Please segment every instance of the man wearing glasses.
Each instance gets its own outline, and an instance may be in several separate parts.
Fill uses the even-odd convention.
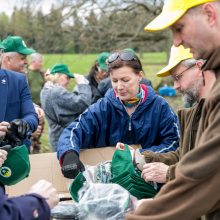
[[[205,71],[205,74],[201,69],[202,65],[204,64],[204,60],[197,60],[193,59],[193,55],[189,51],[189,49],[184,49],[182,45],[178,47],[172,46],[171,50],[169,64],[156,74],[160,77],[165,77],[171,75],[174,81],[174,88],[180,92],[183,96],[184,101],[191,104],[195,103],[191,109],[182,109],[177,112],[179,117],[181,134],[180,143],[180,147],[175,151],[159,154],[155,154],[154,152],[148,151],[143,152],[144,157],[145,156],[147,164],[144,165],[142,173],[142,177],[147,181],[152,181],[162,183],[169,181],[175,178],[175,172],[176,166],[179,160],[188,152],[194,148],[196,136],[199,124],[199,120],[201,116],[203,104],[205,99],[209,93],[211,88],[216,80],[215,75],[212,71]]]

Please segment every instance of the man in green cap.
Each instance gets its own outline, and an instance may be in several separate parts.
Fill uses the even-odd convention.
[[[52,151],[57,152],[57,143],[59,138],[65,127],[66,127],[84,111],[91,103],[91,89],[88,80],[85,79],[85,77],[79,74],[72,74],[66,64],[55,64],[50,71],[48,70],[45,75],[46,82],[42,90],[40,95],[41,101],[49,127],[49,139]],[[69,83],[72,78],[75,78],[76,82],[76,86],[72,92],[68,91],[67,87]]]
[[[0,103],[1,108],[0,109],[0,147],[4,145],[5,143],[10,144],[14,144],[21,143],[25,143],[28,148],[30,146],[29,137],[31,133],[35,131],[38,125],[37,115],[34,109],[26,78],[23,74],[20,74],[16,72],[4,69],[2,64],[0,71],[0,92],[1,96]],[[1,49],[6,50],[3,42],[0,46]],[[1,50],[1,57],[3,57],[4,62],[4,54]]]
[[[2,62],[1,68],[6,69],[25,74],[27,74],[27,69],[28,65],[27,56],[32,54],[36,51],[32,49],[27,47],[23,39],[19,36],[8,36],[7,38],[2,41],[3,46],[5,47]],[[43,131],[44,115],[44,113],[42,109],[38,105],[34,104],[35,109],[38,115],[39,124],[37,129],[35,133],[33,133],[32,138],[31,152],[34,153],[39,153],[41,148],[40,143],[40,137]]]
[[[27,63],[28,65],[27,59],[27,55],[29,55],[35,52],[33,49],[27,47],[24,41],[21,37],[17,36],[9,36],[1,42],[5,48],[4,53],[2,60],[2,68],[5,69],[9,69],[18,72],[23,73],[27,73]]]
[[[175,173],[175,179],[166,184],[152,201],[143,201],[133,214],[129,214],[126,219],[133,220],[145,219],[154,220],[194,220],[198,219],[202,216],[207,220],[215,220],[220,219],[220,196],[219,192],[220,170],[220,134],[220,114],[219,110],[220,104],[220,42],[219,38],[220,34],[220,1],[211,0],[168,0],[164,6],[162,13],[145,28],[148,31],[155,31],[164,29],[169,27],[173,33],[173,40],[175,47],[181,44],[185,47],[189,47],[191,52],[196,59],[207,59],[206,63],[203,65],[202,70],[214,70],[216,77],[216,81],[204,103],[194,150],[186,154],[177,165]]]

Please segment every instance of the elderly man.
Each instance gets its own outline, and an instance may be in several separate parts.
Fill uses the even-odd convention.
[[[199,218],[204,215],[204,218],[210,220],[220,219],[220,196],[219,192],[220,170],[220,115],[219,111],[220,105],[220,42],[219,38],[220,34],[220,2],[207,0],[182,0],[178,1],[174,0],[168,0],[165,5],[161,14],[146,27],[146,30],[152,31],[161,30],[169,26],[173,33],[173,40],[175,47],[181,44],[185,47],[189,47],[195,59],[207,59],[206,63],[202,68],[203,71],[210,70],[215,70],[216,80],[209,94],[206,98],[203,108],[194,149],[182,158],[175,170],[175,179],[166,184],[152,201],[143,201],[134,213],[127,216],[127,219],[171,220],[194,220]]]
[[[28,141],[27,139],[30,133],[36,130],[38,123],[37,115],[34,108],[28,86],[27,81],[25,76],[16,72],[4,69],[0,69],[0,92],[1,96],[0,103],[1,108],[0,109],[0,147],[9,141],[9,140],[15,144],[16,144],[18,140],[17,138],[15,142],[14,136],[6,137],[6,133],[10,130],[15,134],[20,141],[24,141],[25,144],[28,145]],[[1,48],[5,49],[3,44]]]
[[[5,48],[2,60],[2,68],[14,71],[25,74],[27,74],[27,65],[28,67],[27,55],[30,55],[36,52],[32,49],[27,47],[23,39],[19,36],[10,36],[8,37],[2,41],[2,43]],[[39,124],[36,131],[32,135],[32,145],[31,149],[33,153],[39,153],[40,149],[40,143],[39,139],[43,131],[44,117],[44,113],[43,111],[38,105],[34,104],[35,109],[38,115],[38,118]]]
[[[30,55],[30,59],[28,69],[28,73],[27,75],[30,88],[32,96],[33,102],[37,104],[37,105],[41,105],[40,100],[40,94],[42,87],[43,89],[44,81],[44,76],[45,72],[46,71],[42,70],[43,66],[43,57],[41,54],[37,53],[33,53]]]
[[[42,88],[44,84],[44,77],[45,71],[42,70],[43,64],[43,57],[41,54],[37,53],[31,53],[30,58],[29,65],[27,73],[28,81],[32,96],[33,102],[38,105],[37,109],[35,110],[39,111],[39,121],[39,126],[37,130],[32,136],[32,153],[39,153],[41,148],[41,144],[40,139],[42,134],[44,130],[44,113],[42,108],[39,107],[41,107],[40,98],[40,93]]]

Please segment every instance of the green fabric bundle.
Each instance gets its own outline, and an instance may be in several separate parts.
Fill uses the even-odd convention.
[[[141,172],[138,170],[136,170],[133,164],[131,154],[129,149],[127,145],[125,150],[116,150],[113,156],[112,161],[112,177],[111,182],[116,183],[120,185],[126,189],[134,196],[139,199],[147,198],[151,198],[155,196],[157,192],[151,184],[146,182],[145,181],[141,176]]]
[[[134,168],[130,151],[127,145],[125,150],[116,150],[114,154],[112,159],[111,170],[111,175],[110,183],[115,183],[120,185],[126,189],[134,196],[138,199],[149,198],[151,198],[155,196],[157,192],[153,185],[147,182],[142,178],[141,177],[141,172],[137,169]],[[85,182],[86,184],[86,179],[83,174],[84,173],[79,173],[73,181],[69,189],[70,193],[74,200],[78,202],[78,192],[83,186]]]

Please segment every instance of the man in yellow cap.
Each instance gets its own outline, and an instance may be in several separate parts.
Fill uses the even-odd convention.
[[[143,152],[144,157],[145,156],[147,164],[143,166],[142,177],[147,181],[152,181],[162,183],[169,181],[175,178],[175,172],[176,166],[181,158],[187,153],[194,148],[195,144],[196,136],[203,106],[204,100],[208,95],[216,79],[213,71],[207,71],[203,72],[201,68],[204,63],[204,60],[195,60],[189,50],[180,45],[179,47],[172,46],[168,65],[158,72],[156,76],[163,77],[171,75],[174,81],[174,88],[183,94],[184,101],[191,104],[194,104],[192,108],[188,109],[182,109],[177,112],[179,117],[181,132],[180,147],[175,151],[167,153],[160,154],[156,154],[150,151]]]
[[[151,31],[155,31],[170,27],[173,33],[173,40],[175,47],[181,44],[185,47],[189,47],[191,52],[196,59],[207,59],[201,70],[215,70],[216,82],[213,86],[210,93],[206,99],[203,108],[194,149],[185,155],[178,164],[175,171],[175,179],[164,185],[158,195],[151,201],[146,201],[140,204],[134,213],[127,216],[127,219],[172,220],[195,220],[204,215],[204,219],[209,220],[220,219],[220,196],[219,192],[220,170],[220,115],[219,111],[220,105],[220,42],[219,38],[220,34],[220,2],[207,0],[168,0],[165,5],[161,14],[144,29]]]

